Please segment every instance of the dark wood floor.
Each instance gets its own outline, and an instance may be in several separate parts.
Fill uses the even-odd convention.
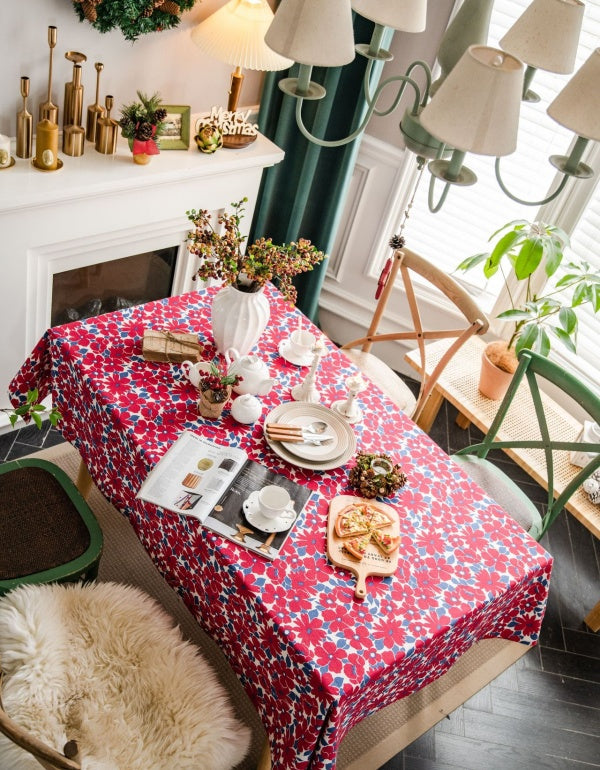
[[[385,765],[381,770],[580,770],[600,767],[600,635],[587,631],[581,619],[600,597],[600,542],[572,517],[563,513],[542,542],[555,559],[548,607],[542,628],[540,644],[494,682]],[[62,441],[59,433],[46,425],[41,432],[32,426],[0,436],[0,460],[14,459]],[[462,431],[454,424],[456,410],[446,406],[441,410],[430,435],[449,453],[475,440],[476,431]],[[504,459],[505,466],[542,506],[545,493],[510,460]]]

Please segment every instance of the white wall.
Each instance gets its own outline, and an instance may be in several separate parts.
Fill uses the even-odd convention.
[[[37,118],[38,105],[47,97],[49,50],[47,39],[47,26],[57,26],[57,45],[54,50],[53,101],[62,110],[65,83],[72,78],[72,63],[64,58],[65,51],[73,50],[85,53],[88,61],[83,64],[84,110],[95,101],[96,74],[93,62],[100,61],[105,64],[101,79],[101,104],[108,93],[114,95],[116,108],[136,98],[136,90],[152,93],[158,91],[166,104],[190,104],[193,113],[207,110],[216,103],[225,106],[232,67],[204,55],[192,42],[189,36],[193,27],[223,5],[223,0],[203,0],[183,14],[179,26],[173,29],[142,36],[134,43],[127,41],[118,28],[102,35],[87,22],[80,23],[70,0],[3,0],[0,34],[0,132],[14,137],[16,130],[16,111],[21,107],[20,76],[30,77],[30,92],[29,111]],[[239,105],[257,104],[261,77],[259,73],[247,71]],[[118,108],[112,116],[118,119]]]

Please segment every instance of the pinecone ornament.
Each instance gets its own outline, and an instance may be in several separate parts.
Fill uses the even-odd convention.
[[[151,123],[147,122],[143,122],[138,125],[136,132],[136,138],[142,141],[147,141],[152,137],[153,133],[153,127]]]
[[[401,249],[405,244],[405,240],[403,236],[399,235],[394,235],[390,238],[389,245],[393,249]]]
[[[178,16],[180,12],[180,9],[176,2],[172,0],[165,0],[158,5],[155,4],[156,9],[162,12]]]
[[[154,113],[152,121],[155,125],[165,120],[167,116],[167,111],[163,108],[158,108]]]
[[[223,142],[222,133],[216,126],[209,124],[203,124],[200,128],[198,134],[194,137],[198,148],[201,152],[209,154],[213,153],[222,146]]]

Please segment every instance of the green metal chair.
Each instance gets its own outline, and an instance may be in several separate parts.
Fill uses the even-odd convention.
[[[510,515],[537,540],[546,532],[570,498],[588,477],[600,466],[600,443],[584,443],[574,440],[561,440],[561,437],[551,436],[538,383],[538,378],[551,384],[565,393],[585,411],[594,422],[600,423],[600,397],[562,367],[546,358],[529,350],[522,350],[519,354],[519,365],[495,418],[482,442],[463,448],[453,455],[453,459]],[[491,450],[521,448],[542,450],[545,460],[548,485],[547,511],[542,518],[535,505],[515,483],[500,469],[486,458]],[[529,388],[540,430],[540,438],[525,436],[508,440],[495,440],[498,434],[516,393],[522,383]],[[573,474],[554,499],[557,459],[554,453],[571,451],[587,452],[596,455],[586,466]]]
[[[0,596],[24,583],[69,582],[94,579],[97,575],[103,544],[103,535],[95,516],[71,480],[62,469],[50,462],[34,458],[25,458],[0,465]]]

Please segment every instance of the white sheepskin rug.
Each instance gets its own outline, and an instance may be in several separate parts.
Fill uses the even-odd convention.
[[[250,730],[236,719],[226,693],[208,663],[198,653],[195,646],[183,640],[172,620],[153,599],[134,587],[99,582],[92,585],[48,585],[20,587],[0,599],[0,665],[4,673],[2,700],[7,714],[46,743],[61,751],[68,740],[77,740],[84,770],[225,770],[238,764],[249,750]],[[39,763],[0,734],[0,769],[5,770],[40,770]]]

